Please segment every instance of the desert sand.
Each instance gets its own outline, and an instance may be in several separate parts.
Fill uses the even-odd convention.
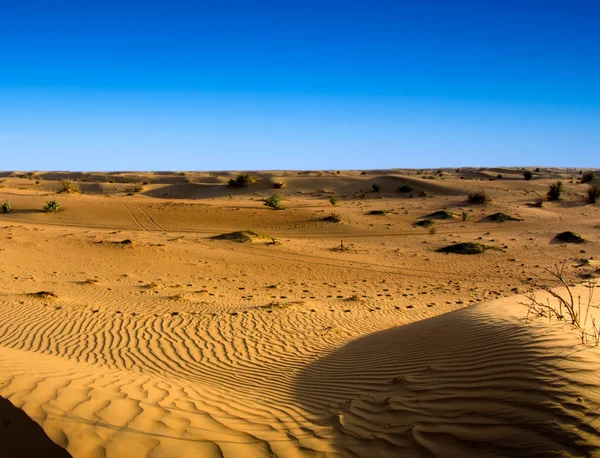
[[[287,171],[254,172],[260,179],[244,189],[227,186],[235,172],[0,173],[0,203],[10,201],[11,211],[0,216],[0,437],[10,456],[137,457],[319,457],[600,456],[600,352],[589,325],[600,323],[600,291],[592,279],[600,275],[600,204],[587,204],[578,169],[542,169],[526,182],[520,168],[466,169],[455,170]],[[587,338],[565,321],[527,314],[527,280],[548,279],[545,269],[565,260],[576,297],[582,297]],[[493,248],[474,255],[440,253],[437,249],[465,242],[481,243]],[[535,204],[558,178],[566,188],[561,201]],[[582,235],[586,243],[565,243],[554,238],[566,230]],[[263,206],[262,198],[279,194],[284,210],[276,211]],[[467,195],[483,191],[492,199],[487,205],[468,204]],[[58,193],[64,179],[76,180],[81,193]],[[60,212],[43,212],[45,202],[57,198]],[[239,231],[252,231],[244,244],[239,236],[214,237]],[[499,212],[516,219],[498,222],[488,217]],[[412,193],[397,191],[402,182],[412,185]],[[546,293],[537,293],[540,300],[555,301]],[[332,212],[341,222],[327,221]]]

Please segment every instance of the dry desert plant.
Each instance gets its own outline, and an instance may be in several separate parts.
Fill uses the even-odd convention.
[[[588,297],[582,302],[581,296],[574,298],[573,285],[569,281],[567,273],[567,259],[561,263],[545,269],[551,279],[532,278],[522,281],[531,288],[525,295],[528,302],[520,302],[528,308],[525,322],[533,314],[539,316],[546,317],[551,321],[553,317],[558,320],[568,322],[573,328],[579,332],[583,343],[588,341],[588,337],[591,337],[596,346],[600,344],[600,329],[597,325],[594,317],[589,314],[592,304],[593,294],[597,282],[593,279],[588,279]],[[555,301],[548,299],[544,302],[536,296],[536,290],[541,290],[549,294]],[[558,286],[565,287],[566,293],[561,293],[554,290]],[[587,325],[588,319],[592,320],[591,333]]]
[[[6,201],[0,205],[0,213],[7,213],[11,211],[11,204],[7,201]]]
[[[80,191],[79,185],[75,182],[71,180],[63,180],[61,183],[61,189],[57,192],[60,193],[64,193],[68,194],[79,193]]]
[[[482,190],[480,191],[469,194],[467,201],[472,204],[479,205],[485,205],[491,202],[491,198],[485,193],[486,192]]]

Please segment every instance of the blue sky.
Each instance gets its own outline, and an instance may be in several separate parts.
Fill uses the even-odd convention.
[[[0,170],[149,170],[290,169],[532,165],[600,167],[600,2],[584,1],[291,1],[105,1],[47,2],[0,0]]]

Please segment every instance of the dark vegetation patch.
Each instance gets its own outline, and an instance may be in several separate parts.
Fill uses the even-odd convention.
[[[572,243],[579,244],[587,242],[587,241],[580,236],[580,235],[570,231],[566,231],[559,234],[555,237],[555,240],[565,243]]]
[[[435,251],[443,253],[464,254],[478,254],[482,253],[487,250],[492,249],[500,250],[499,248],[483,244],[471,242],[467,242],[463,243],[459,243],[447,246]]]

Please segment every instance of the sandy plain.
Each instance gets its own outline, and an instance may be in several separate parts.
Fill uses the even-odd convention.
[[[576,294],[585,301],[596,290],[588,316],[596,318],[600,295],[599,287],[585,283],[600,274],[600,206],[585,202],[586,185],[577,183],[579,170],[541,168],[531,181],[524,181],[521,168],[453,170],[289,171],[255,172],[260,180],[244,189],[226,185],[236,172],[0,173],[0,202],[9,201],[13,209],[0,217],[0,438],[7,456],[148,457],[275,457],[600,456],[600,349],[565,322],[539,317],[525,321],[526,279],[548,278],[544,269],[565,260]],[[474,255],[438,253],[436,249],[461,242],[483,243],[497,248]],[[245,243],[213,239],[219,235],[247,229],[268,236]],[[531,205],[544,198],[549,184],[561,179],[566,187],[562,201]],[[582,244],[560,243],[554,236],[564,231],[575,231],[588,241]],[[467,204],[468,193],[483,191],[493,200],[486,206]],[[56,194],[65,178],[78,181],[81,193]],[[262,198],[278,194],[285,209],[277,212],[262,205]],[[56,197],[61,211],[52,214],[42,211],[45,202]],[[495,222],[486,217],[501,212],[519,220]],[[426,215],[445,210],[452,216],[441,220]],[[397,192],[401,183],[411,183],[413,194]],[[415,225],[426,218],[434,221],[430,227]],[[342,222],[324,221],[333,212]]]

